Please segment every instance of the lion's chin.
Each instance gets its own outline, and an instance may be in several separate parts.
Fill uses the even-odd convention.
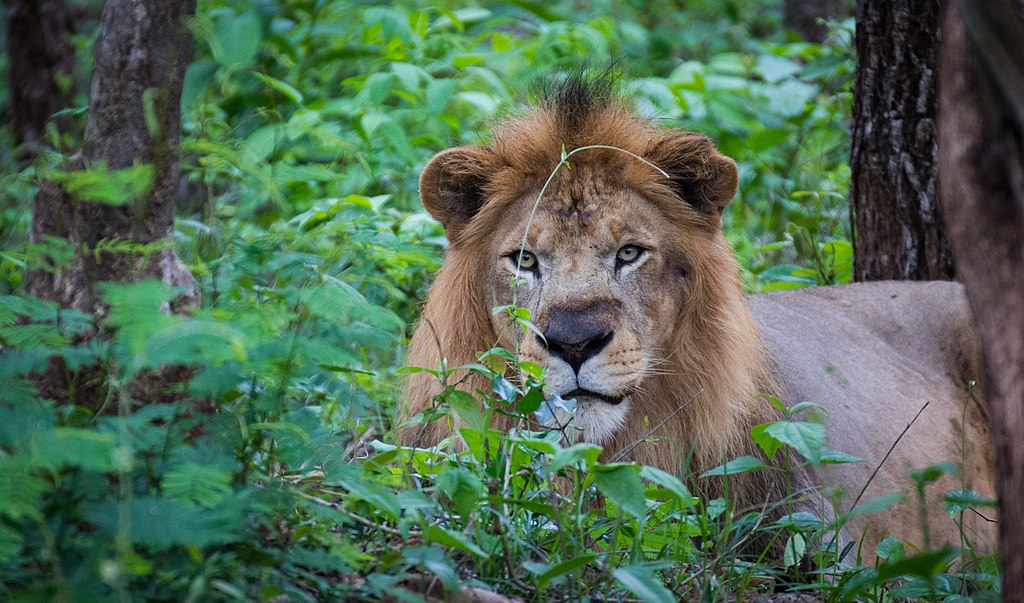
[[[579,439],[586,442],[597,444],[602,444],[609,440],[623,425],[630,409],[630,398],[617,398],[614,403],[606,401],[603,397],[582,395],[577,398],[578,402],[571,424],[580,435]]]

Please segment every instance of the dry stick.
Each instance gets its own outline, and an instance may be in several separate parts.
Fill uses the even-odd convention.
[[[930,403],[930,401],[926,401],[925,403],[906,426],[893,443],[882,459],[875,468],[871,475],[858,494],[850,507],[851,510],[856,507],[862,497],[873,480],[902,438],[909,430]],[[837,540],[840,525],[838,518],[836,521],[836,529],[833,534],[831,540],[826,548],[830,550]]]
[[[930,403],[930,401],[926,401],[925,403],[892,444],[890,448],[876,467],[871,475],[858,494],[850,508],[854,508],[859,502],[869,486],[872,482],[881,468],[894,450],[902,438],[909,430]]]
[[[702,389],[697,392],[688,400],[682,404],[674,411],[645,434],[617,453],[613,457],[609,462],[616,462],[622,458],[659,429],[680,412],[692,403],[704,390]]]

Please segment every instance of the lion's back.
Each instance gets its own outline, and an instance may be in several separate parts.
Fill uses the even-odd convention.
[[[809,401],[825,407],[829,447],[867,459],[865,463],[828,467],[823,481],[859,490],[906,427],[927,402],[927,407],[892,453],[862,497],[862,502],[888,492],[901,491],[911,499],[887,514],[888,525],[920,526],[909,471],[944,461],[967,461],[963,479],[948,477],[928,490],[932,503],[929,514],[933,539],[959,543],[958,531],[939,504],[944,490],[969,487],[993,496],[994,468],[991,445],[988,437],[983,394],[979,389],[969,393],[969,383],[980,379],[979,345],[973,333],[972,318],[961,284],[949,282],[875,282],[842,286],[774,292],[748,296],[748,301],[790,403]],[[994,526],[980,521],[981,550],[994,547]],[[885,528],[877,517],[868,541],[875,543],[884,536]],[[858,491],[851,491],[841,507],[851,505]]]

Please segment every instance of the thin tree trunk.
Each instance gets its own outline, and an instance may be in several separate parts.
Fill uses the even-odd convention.
[[[965,282],[983,344],[986,386],[989,399],[989,427],[996,453],[999,506],[1000,553],[1003,566],[1003,601],[1024,602],[1024,443],[1020,440],[1024,430],[1024,61],[1024,0],[957,0],[946,10],[940,74],[939,129],[943,203],[961,277]]]
[[[125,282],[151,277],[191,288],[194,280],[167,244],[173,228],[174,198],[180,174],[180,94],[192,43],[186,20],[195,12],[195,0],[107,0],[94,53],[95,65],[83,151],[64,170],[86,167],[115,171],[141,164],[152,166],[152,183],[145,191],[121,206],[74,198],[61,183],[51,180],[42,183],[35,199],[31,241],[52,244],[51,236],[68,240],[76,252],[70,266],[54,261],[30,270],[26,278],[29,293],[59,302],[64,306],[92,312],[95,308],[98,282]],[[113,251],[116,242],[133,243],[134,251]]]
[[[26,145],[21,154],[28,159],[34,154],[34,148],[42,140],[47,123],[56,112],[68,106],[72,99],[71,82],[75,61],[75,52],[67,37],[71,33],[73,20],[64,0],[5,0],[6,44],[8,63],[8,89],[14,138],[17,145]],[[63,87],[58,83],[60,78],[66,79]]]
[[[935,141],[936,69],[940,30],[941,0],[859,0],[856,18],[856,42],[858,61],[854,98],[851,158],[851,201],[854,209],[855,241],[854,279],[860,281],[889,279],[920,280],[953,278],[955,271],[938,199],[937,176],[937,149]]]

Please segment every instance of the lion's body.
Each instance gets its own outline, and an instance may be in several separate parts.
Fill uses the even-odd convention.
[[[420,188],[425,207],[444,224],[451,246],[428,298],[409,352],[408,364],[435,368],[443,355],[450,367],[475,362],[477,353],[497,345],[519,350],[522,359],[545,367],[545,391],[579,401],[572,423],[578,437],[604,445],[606,459],[626,450],[630,459],[691,477],[736,456],[759,454],[749,434],[752,426],[779,418],[766,394],[781,394],[790,404],[808,399],[826,407],[832,447],[873,459],[889,447],[883,427],[903,427],[925,400],[932,400],[925,423],[940,433],[909,432],[901,445],[928,457],[894,455],[880,473],[888,486],[913,468],[960,458],[960,430],[943,422],[962,410],[974,355],[957,347],[970,331],[964,312],[928,315],[930,306],[922,305],[913,285],[887,284],[897,294],[885,307],[872,287],[789,293],[752,298],[752,315],[741,291],[737,266],[721,230],[721,212],[736,191],[736,166],[701,135],[659,129],[574,79],[553,98],[524,117],[503,121],[490,147],[462,147],[441,153],[424,169]],[[733,476],[728,484],[731,502],[739,509],[781,499],[786,487],[778,472],[759,471]],[[406,417],[432,406],[441,384],[424,372],[408,378]],[[527,336],[492,307],[514,303],[527,309],[545,337]],[[431,444],[450,434],[443,420],[402,431],[406,444]],[[589,145],[609,145],[643,158],[669,174],[667,179],[648,164],[620,150],[586,149],[557,170],[534,212],[537,196],[564,153]],[[856,494],[872,467],[823,476]],[[979,481],[990,478],[990,457],[971,448],[969,465],[979,467]],[[463,390],[487,389],[480,377],[458,374]],[[921,535],[901,517],[900,536],[913,539]],[[700,479],[705,494],[717,494],[722,485]],[[767,349],[754,320],[756,315],[767,337]],[[866,314],[856,311],[863,297]]]
[[[841,488],[848,494],[839,506],[848,507],[868,481],[861,503],[895,491],[905,499],[879,516],[866,516],[852,522],[848,532],[857,537],[866,528],[865,553],[870,558],[876,544],[889,532],[923,547],[922,520],[910,471],[943,462],[963,465],[961,476],[948,475],[926,488],[926,509],[933,546],[944,542],[961,545],[959,530],[940,505],[946,491],[968,487],[994,498],[994,459],[987,428],[983,394],[979,389],[969,393],[967,384],[980,376],[980,354],[962,285],[948,282],[879,282],[753,295],[747,299],[776,366],[782,394],[789,402],[812,401],[823,405],[829,447],[863,458],[865,463],[825,466],[819,480],[828,488]],[[996,525],[972,511],[963,516],[964,533],[977,550],[995,550]],[[873,479],[872,474],[896,441],[900,440]],[[901,439],[900,435],[927,402],[925,409]],[[980,509],[985,516],[994,518],[993,509]]]

